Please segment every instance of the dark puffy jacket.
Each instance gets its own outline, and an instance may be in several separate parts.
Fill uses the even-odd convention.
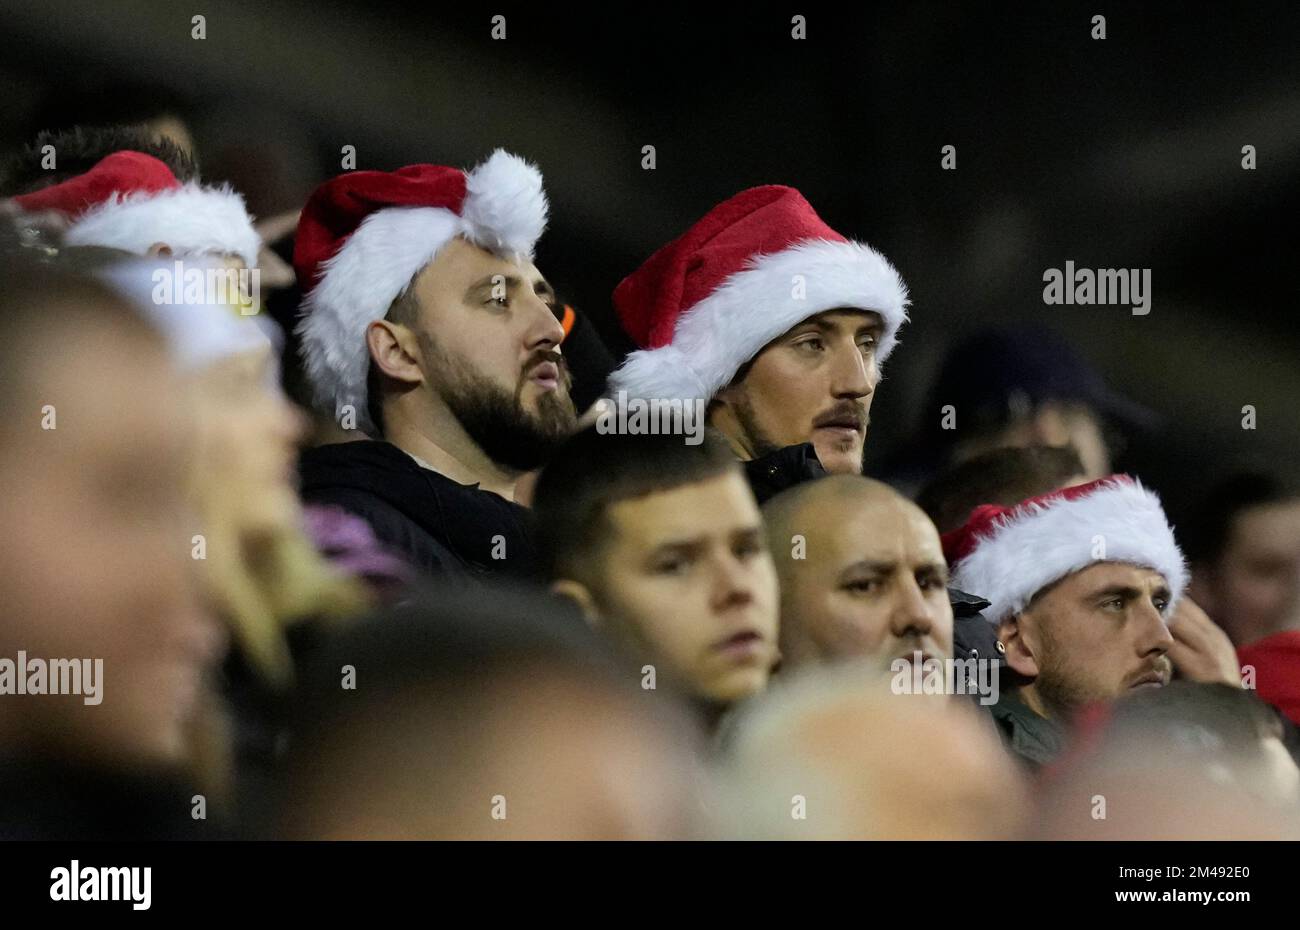
[[[307,450],[300,460],[301,493],[305,503],[335,505],[368,521],[379,541],[423,573],[445,580],[470,582],[495,575],[534,579],[537,562],[529,510],[475,485],[463,485],[422,466],[395,445],[381,441],[367,440],[327,445]]]

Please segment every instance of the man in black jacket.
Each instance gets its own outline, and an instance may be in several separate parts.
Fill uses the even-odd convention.
[[[577,425],[565,362],[558,348],[564,336],[551,287],[531,261],[532,250],[546,223],[547,203],[536,168],[500,150],[473,171],[419,164],[391,172],[351,172],[329,181],[312,194],[299,223],[294,260],[304,297],[299,327],[304,368],[317,406],[344,427],[368,434],[371,439],[324,446],[304,454],[301,489],[307,502],[337,504],[369,521],[379,538],[427,573],[467,577],[497,572],[530,577],[535,561],[527,510],[514,501],[519,476],[536,468]]]

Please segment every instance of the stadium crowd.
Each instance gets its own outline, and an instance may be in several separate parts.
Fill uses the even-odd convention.
[[[904,337],[911,307],[903,274],[878,250],[827,225],[797,189],[774,184],[736,192],[628,272],[610,300],[635,350],[619,361],[533,261],[551,209],[536,165],[500,149],[469,169],[432,164],[344,172],[320,185],[283,230],[256,224],[238,190],[205,182],[188,145],[149,127],[123,125],[44,132],[0,166],[0,479],[8,490],[0,540],[0,838],[1298,839],[1300,830],[1300,492],[1279,472],[1225,473],[1175,521],[1142,476],[1112,473],[1118,445],[1150,412],[1112,391],[1076,349],[1044,330],[992,327],[952,347],[932,388],[934,425],[926,457],[873,478],[862,474],[873,404],[892,354],[927,350]]]

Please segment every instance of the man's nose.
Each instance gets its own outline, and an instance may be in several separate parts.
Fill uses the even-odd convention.
[[[831,393],[838,399],[856,399],[871,395],[878,381],[878,377],[874,355],[864,357],[858,346],[854,344],[837,350],[832,373]]]

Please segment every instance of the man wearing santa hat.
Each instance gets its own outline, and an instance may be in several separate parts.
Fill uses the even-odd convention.
[[[1052,760],[1062,747],[1064,726],[1076,711],[1090,702],[1112,700],[1136,688],[1161,687],[1171,679],[1170,649],[1175,645],[1168,621],[1188,582],[1184,560],[1157,496],[1127,475],[1116,475],[1030,499],[1012,507],[986,504],[973,511],[966,525],[943,536],[944,552],[951,566],[953,584],[989,600],[983,616],[998,627],[998,647],[1013,681],[1002,683],[1000,700],[991,709],[1012,751],[1030,764],[1040,765]]]
[[[105,156],[89,170],[42,189],[12,198],[15,205],[26,214],[58,216],[64,225],[61,241],[66,246],[95,246],[115,249],[137,255],[214,256],[232,268],[255,268],[260,241],[240,195],[228,187],[205,186],[192,179],[182,184],[163,161],[142,152],[123,150]]]
[[[870,409],[882,365],[896,344],[898,329],[906,321],[907,290],[899,274],[881,254],[866,245],[846,239],[823,222],[797,189],[771,184],[746,190],[712,209],[682,236],[661,248],[617,287],[612,298],[627,333],[640,345],[610,377],[608,396],[707,403],[709,425],[724,433],[737,456],[743,459],[760,500],[795,482],[822,472],[859,474]]]
[[[530,576],[535,560],[527,510],[515,502],[516,485],[523,474],[537,468],[576,425],[567,369],[558,348],[565,331],[555,311],[553,290],[531,260],[549,208],[537,168],[500,149],[473,171],[421,163],[392,172],[357,171],[329,180],[311,195],[298,226],[294,260],[304,298],[297,330],[305,372],[320,412],[373,439],[320,446],[302,459],[303,497],[310,502],[335,504],[368,520],[379,537],[427,572],[463,576],[497,571]]]

